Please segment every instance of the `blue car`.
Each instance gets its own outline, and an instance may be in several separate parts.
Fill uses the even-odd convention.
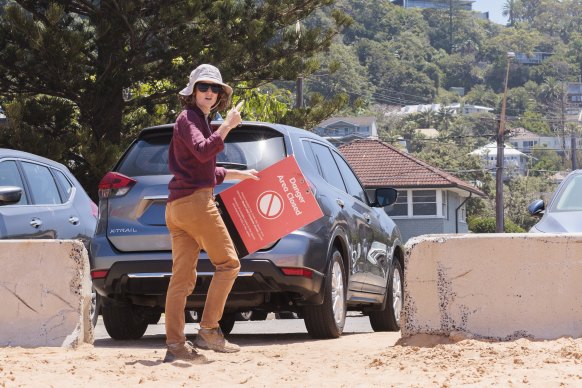
[[[530,229],[530,232],[537,233],[577,233],[582,232],[582,170],[575,170],[568,175],[559,186],[546,206],[543,200],[539,199],[532,202],[528,207],[528,212],[533,216],[540,218],[539,222]]]
[[[293,154],[310,184],[324,216],[241,259],[241,270],[227,301],[220,325],[226,335],[233,329],[237,313],[251,311],[254,318],[272,312],[291,312],[304,319],[308,333],[315,338],[335,338],[342,334],[347,310],[359,311],[369,316],[373,329],[379,331],[398,330],[402,304],[404,253],[400,231],[383,208],[396,200],[396,190],[389,188],[376,189],[369,198],[350,166],[332,144],[314,133],[283,125],[246,121],[226,138],[225,148],[217,158],[218,165],[233,169],[255,169],[260,171]],[[172,269],[171,241],[165,222],[165,209],[168,196],[168,183],[172,177],[168,169],[168,149],[172,135],[173,124],[143,129],[113,169],[99,184],[99,221],[90,251],[93,284],[103,298],[102,313],[106,330],[113,339],[140,339],[149,324],[157,322],[165,304],[165,297]],[[196,288],[187,300],[186,310],[201,313],[214,268],[203,252],[199,258]],[[215,194],[233,185],[237,181],[226,181],[215,189]]]
[[[20,151],[0,148],[0,239],[77,239],[82,241],[87,248],[95,230],[97,218],[97,207],[74,176],[64,165],[40,156]],[[97,294],[93,293],[91,316],[94,325],[98,316],[99,303]]]

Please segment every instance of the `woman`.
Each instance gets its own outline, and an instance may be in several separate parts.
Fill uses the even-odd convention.
[[[216,156],[224,147],[224,140],[231,130],[241,124],[240,105],[230,110],[221,125],[214,131],[210,125],[211,119],[217,111],[225,108],[230,102],[232,88],[223,82],[219,69],[204,63],[191,72],[187,87],[178,93],[184,109],[177,118],[169,151],[169,167],[174,176],[169,184],[169,195],[166,211],[166,223],[171,233],[173,265],[166,300],[165,315],[167,352],[165,363],[178,359],[199,363],[207,362],[206,357],[196,352],[194,346],[219,352],[238,352],[239,347],[225,340],[218,323],[223,314],[225,302],[240,269],[240,264],[232,241],[216,207],[212,189],[226,179],[258,179],[256,170],[229,170],[216,166]],[[205,251],[216,270],[208,291],[199,331],[194,345],[186,340],[184,333],[186,300],[195,287],[197,262],[201,248]]]

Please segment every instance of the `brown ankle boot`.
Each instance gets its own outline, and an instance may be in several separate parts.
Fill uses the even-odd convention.
[[[194,345],[195,346],[202,349],[212,350],[216,352],[226,353],[230,353],[239,352],[240,350],[239,346],[232,344],[225,340],[224,336],[220,328],[207,329],[205,328],[200,328],[197,335]]]
[[[179,360],[190,362],[194,364],[204,364],[209,363],[208,359],[203,355],[198,353],[189,340],[184,343],[173,344],[167,345],[167,350],[166,355],[163,361],[164,363],[171,362]]]

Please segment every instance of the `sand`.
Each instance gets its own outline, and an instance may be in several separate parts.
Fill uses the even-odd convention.
[[[294,334],[232,336],[231,340],[243,348],[238,354],[220,354],[208,351],[203,351],[213,362],[206,365],[191,365],[183,362],[161,363],[165,352],[162,340],[142,340],[108,346],[82,345],[76,349],[0,347],[0,386],[4,387],[148,387],[183,386],[312,387],[316,386],[335,387],[440,387],[473,386],[582,387],[582,339],[561,338],[553,341],[534,341],[523,339],[507,342],[490,342],[468,339],[422,335],[401,339],[398,333],[351,333],[334,340],[312,340],[304,335]]]

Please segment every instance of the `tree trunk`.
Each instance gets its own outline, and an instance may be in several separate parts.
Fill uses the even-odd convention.
[[[81,103],[81,107],[82,115],[81,119],[83,123],[92,129],[93,139],[97,142],[104,140],[116,145],[120,145],[121,133],[121,126],[123,114],[124,102],[122,96],[122,90],[114,84],[116,83],[112,81],[110,87],[106,84],[102,84],[98,87],[90,91]]]

